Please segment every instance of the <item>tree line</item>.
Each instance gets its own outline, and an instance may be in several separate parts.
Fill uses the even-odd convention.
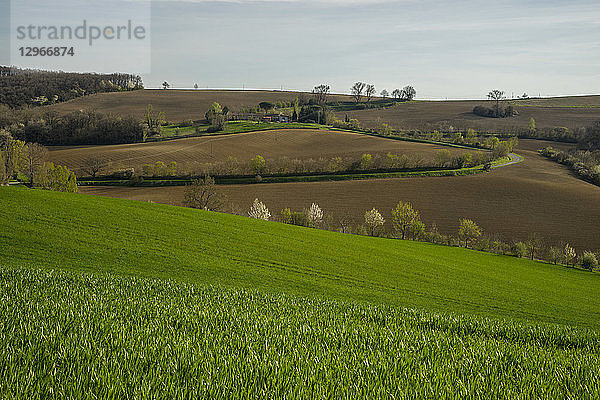
[[[21,174],[25,182],[31,187],[35,187],[43,189],[67,192],[77,192],[77,183],[75,174],[66,167],[61,165],[56,165],[51,162],[46,161],[48,153],[47,149],[43,146],[37,143],[28,143],[13,138],[10,134],[5,131],[0,131],[0,185],[7,185],[10,181],[19,178]]]
[[[143,142],[149,134],[148,128],[134,117],[99,113],[94,111],[82,110],[63,115],[52,110],[37,109],[12,110],[0,104],[0,128],[8,132],[16,139],[48,145],[112,144]]]
[[[330,230],[346,233],[409,240],[424,241],[443,245],[456,246],[500,254],[545,261],[550,263],[581,267],[590,270],[598,268],[598,255],[591,251],[584,251],[579,254],[567,243],[560,246],[546,246],[539,235],[533,234],[527,240],[508,243],[498,240],[494,240],[484,234],[483,230],[473,219],[459,218],[456,228],[456,236],[441,234],[434,224],[428,228],[422,219],[419,211],[409,202],[400,201],[390,212],[391,217],[386,231],[386,219],[377,208],[365,211],[362,224],[352,225],[352,219],[347,213],[337,217],[327,216],[316,203],[312,203],[308,208],[298,211],[285,208],[280,211],[279,215],[276,219],[265,204],[256,198],[245,215],[254,218],[264,220],[277,219],[279,222],[307,227]],[[185,188],[184,203],[187,207],[223,212],[228,199],[217,191],[213,177],[207,176],[203,179],[198,179]]]
[[[0,66],[0,104],[5,104],[12,108],[21,108],[27,106],[36,106],[52,104],[67,101],[79,97],[97,93],[123,91],[143,89],[143,83],[141,77],[137,75],[121,73],[106,74],[57,72],[28,69],[21,69],[13,67]]]

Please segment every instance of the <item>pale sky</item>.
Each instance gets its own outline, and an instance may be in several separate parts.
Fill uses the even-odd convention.
[[[345,93],[358,80],[375,84],[377,91],[413,85],[420,99],[481,98],[491,89],[500,88],[508,94],[551,95],[600,94],[600,0],[555,1],[521,0],[486,1],[394,0],[349,0],[185,1],[151,1],[151,72],[142,74],[146,87],[158,87],[166,79],[174,88],[190,88],[196,83],[202,88],[250,88],[308,90],[320,83],[330,84],[333,92]],[[6,40],[6,29],[0,28],[0,43]]]

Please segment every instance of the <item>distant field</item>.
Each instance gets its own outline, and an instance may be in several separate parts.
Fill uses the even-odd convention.
[[[152,104],[155,111],[164,111],[167,121],[178,122],[186,120],[203,120],[209,107],[214,101],[233,110],[248,106],[256,106],[261,102],[293,101],[296,97],[303,96],[308,99],[311,95],[307,93],[277,91],[255,90],[242,91],[222,90],[165,90],[156,89],[138,91],[132,96],[133,92],[106,93],[89,96],[48,107],[62,113],[76,111],[83,109],[92,109],[101,112],[125,115],[132,115],[141,119],[144,115],[147,105]],[[350,96],[336,95],[329,98],[348,102]]]
[[[168,278],[187,283],[219,285],[322,299],[350,301],[419,308],[437,312],[449,312],[540,323],[547,322],[596,328],[600,322],[600,274],[571,269],[517,258],[425,243],[351,235],[294,226],[231,215],[177,207],[68,193],[51,192],[20,187],[0,187],[0,266],[19,268],[39,267],[85,272],[104,272],[141,277]],[[128,304],[127,296],[119,297],[121,304]],[[32,295],[43,294],[37,289]]]
[[[364,126],[374,126],[381,122],[386,122],[396,129],[427,129],[433,125],[440,123],[462,129],[469,127],[490,130],[499,130],[516,127],[526,127],[530,117],[534,117],[538,127],[565,126],[571,128],[587,125],[600,118],[600,96],[569,97],[512,101],[520,113],[519,117],[504,119],[484,118],[472,114],[472,110],[475,105],[484,105],[488,101],[416,101],[408,103],[400,103],[391,108],[338,112],[337,117],[342,119],[346,116],[357,118]],[[145,90],[133,92],[97,94],[48,107],[59,112],[68,112],[84,109],[94,109],[98,111],[130,115],[142,118],[147,105],[152,104],[155,110],[164,111],[168,121],[179,122],[190,119],[197,120],[204,119],[204,114],[212,102],[216,101],[233,109],[245,106],[254,106],[263,101],[292,100],[299,96],[310,97],[309,93],[269,91],[180,90]],[[334,101],[349,101],[352,97],[345,95],[329,96]]]
[[[472,112],[473,107],[477,105],[486,105],[487,101],[442,101],[438,102],[416,101],[408,103],[400,103],[391,108],[368,110],[349,111],[337,114],[340,119],[347,114],[350,118],[356,118],[365,126],[373,127],[382,122],[386,122],[396,129],[431,129],[434,124],[442,124],[460,129],[465,129],[469,127],[476,129],[498,131],[522,127],[527,127],[531,116],[535,119],[537,128],[563,126],[572,129],[577,127],[589,125],[595,121],[600,120],[600,96],[587,96],[583,97],[573,97],[527,100],[524,107],[520,107],[521,101],[512,101],[520,116],[509,118],[488,118],[476,116]]]
[[[466,217],[475,219],[487,232],[498,234],[505,240],[527,239],[530,234],[539,233],[551,243],[558,244],[565,240],[578,248],[600,250],[598,231],[600,224],[600,190],[595,186],[582,181],[572,175],[567,168],[538,156],[535,152],[539,147],[556,144],[541,141],[521,140],[519,154],[525,155],[525,161],[516,165],[500,168],[489,173],[463,177],[387,179],[363,181],[237,185],[219,187],[238,211],[244,212],[249,208],[253,199],[259,197],[275,214],[285,207],[299,210],[309,207],[312,202],[316,202],[329,214],[336,218],[348,214],[357,222],[361,222],[365,211],[376,206],[389,221],[390,211],[399,200],[410,201],[422,212],[423,220],[429,225],[435,223],[441,232],[456,234],[458,219]],[[155,188],[103,187],[81,187],[80,192],[172,204],[181,204],[183,199],[183,187]],[[558,144],[565,149],[571,145]]]
[[[143,164],[148,163],[176,161],[182,170],[194,170],[204,163],[223,162],[230,156],[236,157],[241,162],[246,162],[259,153],[268,160],[285,157],[303,159],[331,158],[337,156],[359,158],[363,153],[378,154],[394,153],[417,157],[425,161],[433,160],[436,150],[443,148],[450,149],[452,154],[461,154],[471,150],[463,149],[455,149],[436,145],[401,141],[346,132],[304,129],[286,129],[207,137],[198,137],[166,141],[135,144],[100,146],[60,146],[50,148],[50,158],[53,162],[63,164],[74,170],[79,171],[85,159],[91,155],[99,155],[107,159],[113,167],[132,167],[139,171]]]

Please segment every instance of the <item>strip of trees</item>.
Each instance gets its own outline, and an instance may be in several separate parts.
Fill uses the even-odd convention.
[[[532,235],[525,241],[516,241],[511,244],[498,240],[494,240],[484,234],[483,229],[472,219],[464,218],[458,220],[456,236],[440,234],[435,224],[428,228],[422,220],[420,213],[411,203],[400,201],[391,211],[390,222],[386,230],[386,218],[377,208],[365,211],[363,222],[352,226],[352,218],[344,213],[335,218],[331,214],[326,215],[319,205],[315,203],[302,210],[295,211],[288,208],[283,208],[276,219],[283,223],[307,227],[331,230],[346,233],[410,240],[422,241],[451,246],[459,246],[476,250],[508,255],[570,266],[577,266],[591,271],[598,268],[598,259],[600,255],[588,250],[579,254],[568,244],[557,246],[544,246],[543,240],[537,235]],[[213,179],[207,176],[203,179],[195,181],[185,189],[185,205],[189,207],[215,211],[225,212],[225,198],[219,194]],[[270,220],[274,218],[267,205],[256,197],[247,213],[239,213],[250,217],[263,220]]]
[[[352,231],[347,216],[339,217],[337,221],[332,218],[325,218],[323,211],[316,203],[301,211],[295,211],[285,208],[281,211],[279,221],[285,223],[309,227],[333,230],[341,232],[409,240],[425,241],[444,245],[459,246],[476,250],[544,261],[551,263],[583,268],[592,271],[598,268],[598,259],[600,255],[588,250],[584,251],[579,254],[567,243],[560,246],[546,246],[538,235],[532,235],[525,241],[516,241],[511,244],[496,240],[492,240],[486,236],[480,226],[473,219],[463,218],[458,220],[456,236],[440,234],[434,224],[428,231],[425,224],[421,219],[419,211],[414,208],[411,203],[400,201],[391,212],[391,230],[385,231],[386,220],[380,211],[375,208],[365,211],[363,224],[358,224]],[[258,199],[255,199],[247,216],[259,219],[270,220],[272,216],[267,206]]]
[[[69,192],[77,192],[77,183],[75,174],[66,167],[45,161],[48,153],[45,147],[37,143],[26,143],[20,140],[14,139],[8,132],[0,130],[0,185],[7,185],[10,181],[18,179],[20,175],[24,176],[24,181],[31,187],[35,187],[50,190]]]
[[[368,84],[360,81],[355,83],[354,83],[350,90],[350,92],[356,103],[359,103],[364,96],[368,104],[376,93],[376,87],[372,84]],[[402,89],[394,89],[391,93],[393,99],[400,101],[412,101],[416,95],[416,90],[410,85],[405,87]],[[387,98],[389,94],[385,89],[380,93],[383,98]]]
[[[0,105],[0,129],[10,132],[11,136],[22,141],[39,143],[46,145],[111,144],[131,143],[142,142],[149,136],[148,127],[133,117],[99,113],[92,111],[78,111],[63,115],[57,113],[51,110],[12,110]]]
[[[26,69],[21,69],[13,67],[0,66],[0,104],[5,104],[12,108],[18,108],[26,106],[35,106],[46,105],[70,100],[79,97],[92,94],[106,92],[126,91],[144,89],[141,77],[137,75],[120,73],[107,74],[77,73],[56,72]]]

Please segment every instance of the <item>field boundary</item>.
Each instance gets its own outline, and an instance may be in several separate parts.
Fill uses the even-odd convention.
[[[289,175],[265,176],[258,179],[254,176],[228,177],[214,177],[215,183],[224,185],[231,184],[285,183],[298,182],[310,182],[333,181],[378,179],[408,178],[413,177],[443,177],[472,175],[487,172],[482,164],[472,167],[457,169],[447,169],[416,171],[382,172],[366,173],[362,172],[352,173],[338,173],[303,175]],[[78,186],[131,186],[150,187],[173,186],[185,186],[198,177],[168,179],[162,178],[145,178],[133,186],[130,180],[121,179],[103,180],[78,180]],[[491,167],[492,169],[512,165],[523,161],[524,157],[510,152],[509,156],[493,161]]]

